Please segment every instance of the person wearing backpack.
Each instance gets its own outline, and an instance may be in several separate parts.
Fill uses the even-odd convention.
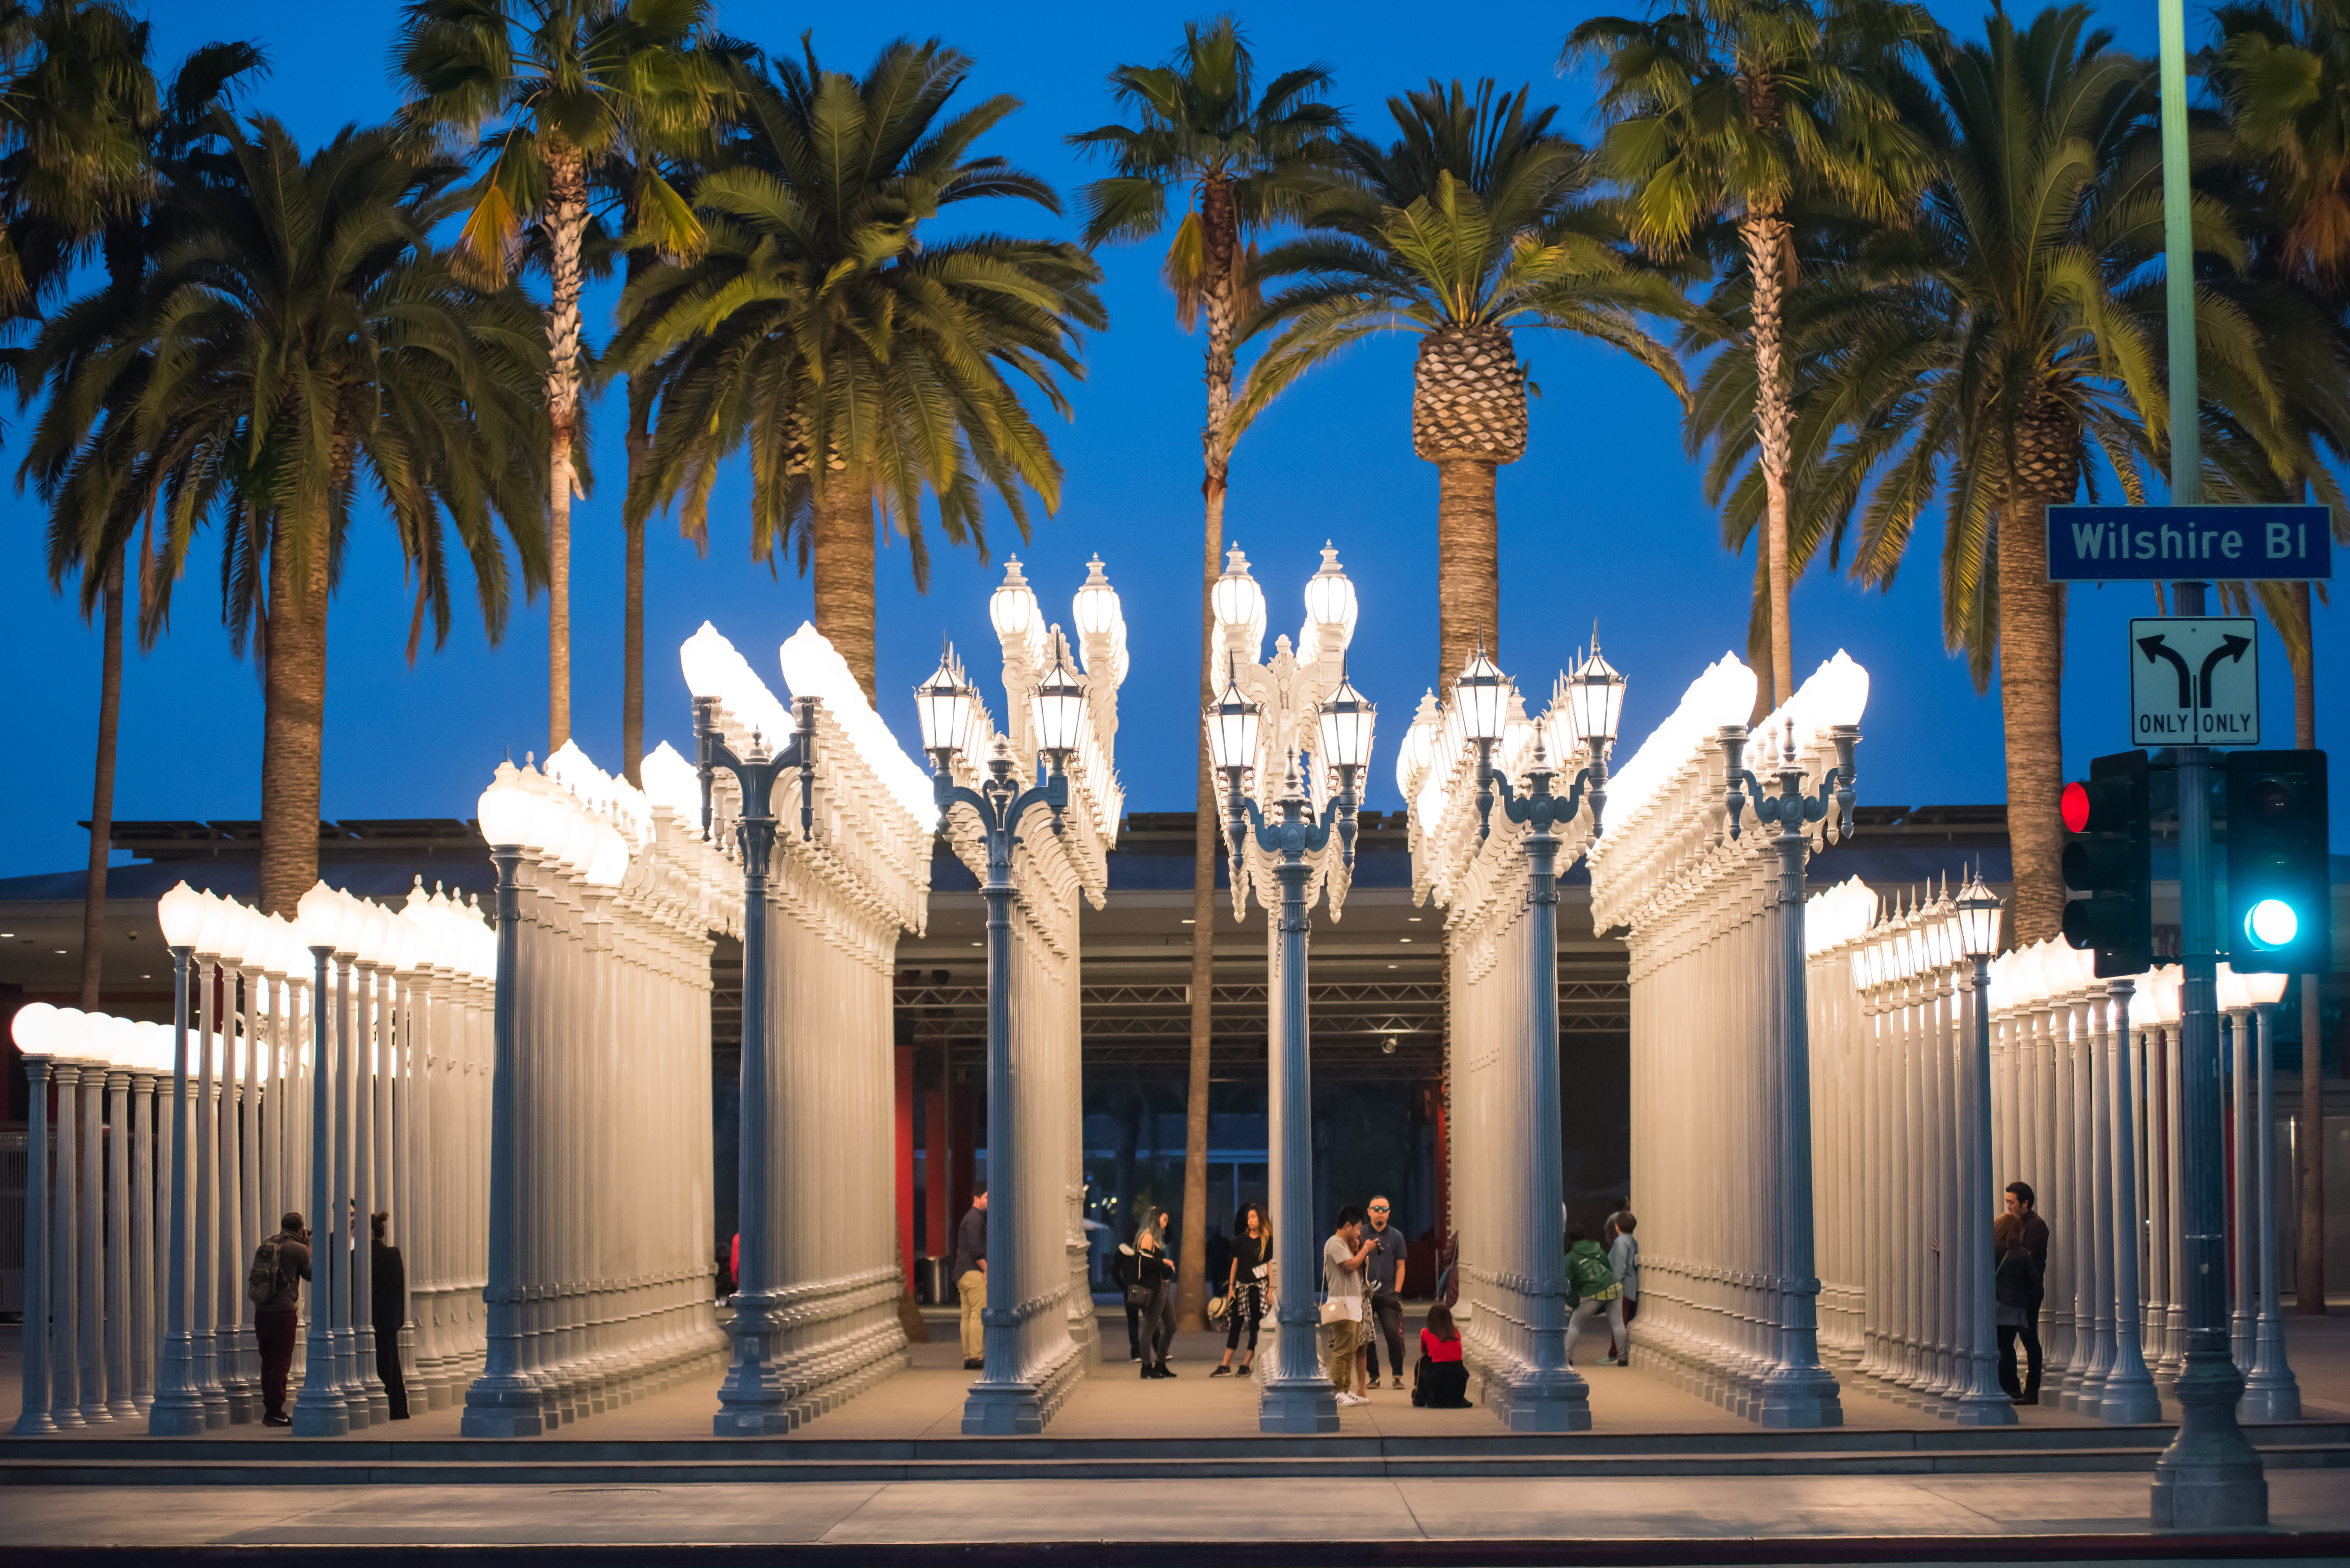
[[[1620,1282],[1609,1267],[1606,1254],[1580,1224],[1568,1227],[1566,1263],[1568,1302],[1573,1310],[1566,1334],[1569,1366],[1574,1364],[1574,1345],[1584,1324],[1606,1314],[1612,1335],[1621,1340],[1625,1334]]]
[[[296,1334],[300,1282],[312,1278],[310,1234],[299,1211],[283,1213],[280,1230],[258,1245],[248,1274],[247,1297],[255,1305],[255,1327],[260,1353],[265,1427],[286,1427],[292,1425],[285,1407]]]

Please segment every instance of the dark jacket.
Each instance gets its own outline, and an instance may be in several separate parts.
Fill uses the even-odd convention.
[[[2043,1275],[2046,1270],[2050,1241],[2049,1226],[2034,1209],[2024,1212],[2021,1220],[2023,1235],[2023,1245],[2030,1253],[2036,1267]]]
[[[1145,1289],[1155,1292],[1171,1286],[1177,1277],[1177,1270],[1167,1253],[1163,1251],[1144,1251],[1138,1249],[1135,1254],[1133,1275],[1135,1282]]]
[[[2019,1308],[2027,1313],[2035,1313],[2041,1304],[2043,1293],[2042,1272],[2026,1246],[2010,1250],[1998,1262],[1994,1279],[1996,1302],[2001,1305]]]
[[[371,1323],[380,1334],[397,1331],[405,1321],[407,1307],[403,1259],[398,1248],[380,1241],[371,1241]]]
[[[952,1278],[959,1281],[964,1274],[978,1269],[981,1262],[987,1257],[987,1211],[974,1206],[964,1213],[958,1229],[957,1243],[951,1266]]]

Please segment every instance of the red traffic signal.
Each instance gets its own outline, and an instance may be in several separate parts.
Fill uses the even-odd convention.
[[[2091,814],[2090,794],[2085,783],[2074,781],[2066,783],[2062,793],[2060,806],[2063,823],[2069,833],[2079,834],[2088,831]]]

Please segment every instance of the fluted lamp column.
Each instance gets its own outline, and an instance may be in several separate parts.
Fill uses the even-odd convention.
[[[1957,896],[1952,921],[1957,950],[1971,963],[1971,984],[1960,1096],[1958,1224],[1955,1238],[1961,1359],[1960,1386],[1950,1405],[1957,1425],[1980,1427],[2015,1424],[2015,1406],[1996,1381],[1996,1307],[1986,1195],[1992,1185],[1990,965],[2000,948],[2000,902],[1977,874]]]
[[[158,920],[175,971],[171,1115],[167,1267],[156,1397],[149,1411],[149,1433],[159,1436],[190,1437],[202,1435],[205,1424],[202,1396],[196,1386],[189,1325],[190,1165],[192,1156],[188,1047],[189,966],[206,911],[203,898],[182,880],[158,900]]]
[[[2272,1025],[2289,979],[2287,975],[2253,972],[2239,976],[2256,1022],[2257,1040],[2251,1136],[2255,1151],[2251,1172],[2256,1196],[2250,1209],[2257,1230],[2254,1262],[2258,1284],[2257,1314],[2253,1326],[2251,1364],[2239,1405],[2240,1419],[2272,1422],[2298,1420],[2303,1413],[2297,1381],[2288,1363],[2279,1299],[2273,1090]],[[2316,1050],[2316,1042],[2304,1042],[2303,1050]]]

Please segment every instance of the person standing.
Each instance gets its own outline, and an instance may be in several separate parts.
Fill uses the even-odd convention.
[[[984,1368],[984,1343],[982,1313],[986,1302],[987,1269],[987,1223],[988,1196],[983,1189],[974,1195],[971,1207],[960,1222],[951,1269],[957,1284],[961,1312],[961,1338],[966,1371]]]
[[[292,1424],[285,1407],[297,1328],[300,1282],[312,1278],[310,1239],[302,1213],[290,1210],[282,1214],[279,1231],[261,1243],[255,1260],[254,1275],[261,1275],[265,1262],[270,1272],[258,1287],[250,1276],[247,1293],[255,1301],[255,1327],[259,1348],[265,1427],[287,1427]],[[266,1295],[253,1295],[262,1286],[268,1288]]]
[[[2043,1350],[2036,1330],[2036,1318],[2043,1293],[2041,1268],[2032,1255],[2020,1217],[2011,1210],[1994,1219],[1992,1236],[1995,1262],[1994,1286],[2000,1356],[1999,1374],[2001,1385],[2017,1405],[2036,1405],[2043,1374]],[[2015,1352],[2021,1337],[2028,1364],[2025,1380],[2019,1384]]]
[[[1176,1377],[1167,1361],[1175,1333],[1174,1313],[1177,1270],[1164,1245],[1164,1232],[1154,1225],[1139,1231],[1135,1243],[1135,1269],[1148,1295],[1142,1307],[1143,1364],[1140,1374],[1143,1379]]]
[[[1622,1314],[1622,1332],[1620,1343],[1611,1319],[1609,1364],[1628,1364],[1629,1339],[1628,1329],[1637,1319],[1639,1273],[1639,1247],[1635,1236],[1637,1218],[1626,1209],[1612,1216],[1609,1222],[1616,1233],[1608,1252],[1609,1268],[1621,1287]]]
[[[1118,1244],[1111,1267],[1111,1278],[1118,1289],[1125,1311],[1129,1342],[1129,1361],[1143,1361],[1140,1340],[1140,1316],[1149,1296],[1142,1283],[1137,1251],[1131,1242]]]
[[[1362,1211],[1349,1204],[1339,1211],[1336,1231],[1325,1243],[1322,1259],[1328,1304],[1335,1309],[1328,1323],[1330,1371],[1333,1381],[1340,1386],[1336,1401],[1342,1406],[1367,1404],[1367,1395],[1360,1389],[1361,1362],[1357,1353],[1364,1312],[1364,1266],[1374,1243],[1360,1239]]]
[[[2033,1366],[2039,1366],[2037,1317],[2044,1290],[2050,1246],[2050,1227],[2037,1211],[2035,1192],[2029,1183],[2017,1179],[2004,1189],[2004,1212],[2019,1220],[2022,1247],[2030,1254],[2038,1284],[2033,1303],[2027,1343],[2033,1353]],[[2037,1375],[2032,1378],[2032,1402],[2036,1404]]]
[[[1603,1249],[1612,1253],[1616,1239],[1622,1231],[1623,1228],[1620,1222],[1629,1215],[1628,1198],[1616,1199],[1610,1212],[1603,1223],[1600,1239]]]
[[[1230,1376],[1232,1356],[1239,1345],[1243,1323],[1247,1328],[1248,1344],[1237,1373],[1242,1376],[1250,1376],[1265,1302],[1271,1248],[1271,1230],[1258,1205],[1247,1204],[1236,1224],[1226,1288],[1228,1336],[1222,1360],[1210,1376]]]
[[[390,1419],[401,1420],[410,1418],[400,1348],[400,1334],[408,1312],[403,1260],[398,1248],[386,1242],[390,1215],[388,1210],[370,1215],[371,1323],[373,1327],[378,1376],[388,1396]]]
[[[1574,1346],[1583,1324],[1606,1314],[1613,1339],[1623,1337],[1624,1332],[1620,1283],[1609,1268],[1605,1255],[1581,1225],[1570,1225],[1567,1233],[1568,1246],[1566,1262],[1569,1302],[1573,1309],[1566,1334],[1569,1366],[1574,1364]]]
[[[1390,1203],[1384,1196],[1374,1196],[1367,1206],[1367,1222],[1361,1235],[1370,1247],[1365,1264],[1366,1306],[1365,1332],[1361,1335],[1368,1387],[1377,1388],[1379,1376],[1379,1343],[1385,1340],[1391,1371],[1391,1388],[1404,1388],[1401,1290],[1407,1270],[1407,1254],[1401,1231],[1389,1226]]]

